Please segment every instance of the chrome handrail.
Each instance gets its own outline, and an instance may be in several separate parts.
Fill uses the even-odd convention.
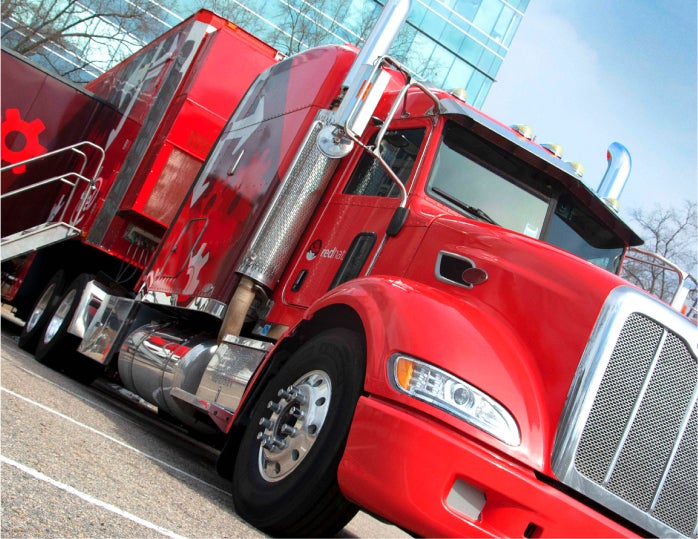
[[[359,109],[359,102],[355,104],[345,123],[342,127],[347,137],[370,154],[377,160],[400,191],[401,202],[400,207],[406,207],[408,194],[404,185],[392,168],[385,160],[380,152],[380,145],[388,129],[407,93],[412,87],[416,87],[435,103],[434,115],[440,114],[440,103],[438,97],[425,85],[412,79],[406,67],[394,59],[388,56],[382,56],[377,59],[369,79],[375,78],[376,74],[385,67],[391,67],[397,71],[403,73],[407,78],[406,82],[398,93],[389,110],[377,135],[372,147],[361,142],[359,134],[354,133],[349,127]]]
[[[105,155],[104,149],[100,146],[90,141],[83,141],[64,147],[18,162],[0,168],[0,173],[5,171],[37,161],[71,150],[82,155],[86,161],[86,154],[76,149],[82,146],[89,146],[98,151],[101,156],[95,172],[95,177],[101,170]],[[84,172],[84,163],[80,173]]]
[[[630,260],[666,271],[674,273],[678,279],[678,283],[669,303],[671,307],[683,313],[689,318],[696,319],[698,316],[698,295],[694,292],[698,287],[698,279],[693,275],[685,271],[677,265],[658,253],[641,249],[634,247],[630,247],[625,256],[626,260]],[[693,292],[696,297],[693,298],[693,305],[690,304],[688,296]],[[693,282],[693,287],[689,288],[688,283]],[[647,258],[635,257],[634,254],[643,256]]]
[[[102,169],[106,153],[102,147],[89,141],[83,141],[53,151],[0,168],[0,173],[21,166],[53,156],[72,151],[80,156],[82,162],[78,172],[73,171],[46,179],[8,192],[0,194],[0,200],[55,183],[62,183],[72,187],[65,204],[57,220],[62,221],[79,185],[83,181],[88,184],[86,190],[94,187],[97,178]],[[79,148],[90,147],[97,152],[99,158],[92,178],[84,175],[89,160],[86,153]],[[73,215],[79,216],[82,212],[87,197],[83,198]],[[70,176],[76,179],[73,181],[69,180]],[[73,220],[68,224],[74,225]],[[52,221],[48,220],[44,224]]]

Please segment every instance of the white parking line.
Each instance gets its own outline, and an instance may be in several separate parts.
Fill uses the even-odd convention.
[[[157,532],[165,536],[177,539],[186,539],[185,537],[127,512],[113,505],[93,497],[74,488],[68,485],[55,480],[34,469],[0,455],[0,462],[10,465],[35,478],[50,484],[91,504],[97,506]]]
[[[11,390],[4,387],[0,387],[1,391],[59,417],[93,433],[103,437],[110,441],[138,454],[186,477],[224,494],[228,495],[227,491],[216,486],[170,464],[152,455],[146,453],[107,434],[97,430],[57,411],[51,408],[19,394]]]
[[[34,371],[29,369],[9,358],[2,357],[2,361],[9,363],[15,368],[27,374],[28,375],[71,395],[71,396],[88,404],[92,407],[97,408],[108,414],[115,415],[125,421],[128,421],[132,423],[138,423],[131,419],[111,409],[96,401],[79,394],[41,375]]]
[[[2,357],[2,361],[10,364],[15,368],[43,382],[52,386],[93,407],[98,409],[107,414],[115,416],[125,421],[138,425],[138,422],[123,414],[111,409],[99,402],[77,393],[60,384],[42,376],[36,372],[27,368],[10,358]],[[188,442],[195,445],[200,449],[211,452],[215,455],[215,450],[209,446],[196,440],[189,439]],[[143,406],[146,408],[157,409],[156,407],[146,402]],[[105,391],[93,388],[86,389],[101,392],[103,395]],[[159,422],[165,429],[165,423],[161,421]],[[117,384],[107,384],[114,387]],[[135,409],[132,405],[130,408]]]

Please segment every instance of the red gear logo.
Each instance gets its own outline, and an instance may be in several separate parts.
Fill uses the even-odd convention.
[[[29,122],[22,119],[19,110],[15,108],[10,108],[5,111],[5,118],[0,127],[1,149],[2,161],[12,164],[20,162],[40,155],[46,152],[46,148],[39,143],[39,136],[45,129],[44,123],[38,118]],[[20,146],[23,138],[24,145],[21,149],[13,149],[8,146],[7,139],[13,133],[20,133],[19,142]],[[20,174],[26,171],[26,165],[21,165],[11,169],[16,174]]]

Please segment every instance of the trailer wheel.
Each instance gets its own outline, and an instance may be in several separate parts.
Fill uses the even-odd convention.
[[[359,510],[342,496],[337,481],[337,470],[343,451],[357,401],[361,393],[364,375],[363,342],[357,333],[343,329],[333,329],[318,335],[299,348],[265,388],[253,411],[250,424],[243,435],[235,464],[232,492],[236,512],[254,526],[272,535],[283,536],[332,536],[344,527]]]
[[[63,270],[58,270],[48,282],[36,301],[30,314],[20,334],[18,342],[19,347],[27,351],[32,352],[35,350],[39,339],[51,315],[55,309],[66,285],[65,280],[65,275]]]
[[[41,363],[54,368],[62,370],[71,377],[84,383],[91,383],[103,370],[103,366],[77,353],[79,338],[69,333],[68,329],[85,288],[93,276],[86,274],[81,274],[70,284],[48,320],[37,344],[35,358]]]

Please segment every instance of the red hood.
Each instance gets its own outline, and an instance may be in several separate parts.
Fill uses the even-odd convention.
[[[450,364],[443,367],[489,393],[517,415],[527,418],[521,426],[523,440],[528,439],[541,453],[542,464],[548,472],[550,451],[564,403],[578,364],[601,308],[611,290],[624,283],[619,277],[546,243],[494,226],[453,217],[440,217],[429,226],[421,245],[419,257],[412,261],[405,277],[428,284],[462,300],[490,321],[494,320],[501,325],[501,336],[523,354],[499,356],[493,361]],[[468,259],[487,273],[487,280],[469,289],[437,279],[434,268],[439,255],[444,252]],[[523,372],[529,379],[523,388],[521,380],[508,380]],[[534,462],[539,460],[531,454]]]

